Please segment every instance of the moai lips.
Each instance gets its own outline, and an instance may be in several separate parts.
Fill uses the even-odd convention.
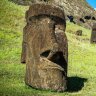
[[[58,7],[52,5],[44,4],[33,4],[26,13],[26,18],[27,24],[24,29],[23,40],[23,44],[22,58],[23,58],[22,61],[25,62],[26,62],[26,75],[25,80],[26,84],[35,88],[45,89],[49,89],[57,91],[65,91],[67,88],[67,73],[68,55],[68,49],[67,38],[65,33],[66,23],[64,14],[62,10]],[[26,56],[23,56],[25,54],[26,52]]]
[[[96,43],[96,23],[94,23],[92,29],[91,38],[90,42],[92,43]]]

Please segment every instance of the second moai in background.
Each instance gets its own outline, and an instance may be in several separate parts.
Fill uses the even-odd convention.
[[[94,23],[92,29],[91,37],[90,42],[92,43],[96,43],[96,23]]]

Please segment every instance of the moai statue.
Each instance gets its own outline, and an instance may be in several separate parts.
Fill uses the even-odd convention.
[[[77,30],[76,33],[76,35],[81,36],[82,36],[82,30]]]
[[[24,29],[23,40],[23,51],[21,51],[25,53],[22,53],[23,58],[22,61],[25,62],[26,62],[26,70],[25,83],[28,85],[34,87],[32,88],[44,89],[48,89],[56,91],[65,91],[67,88],[67,75],[68,57],[68,45],[67,38],[65,33],[66,23],[64,13],[60,8],[52,5],[46,4],[32,4],[29,9],[26,13],[26,18],[27,24]],[[23,56],[24,55],[26,56]]]
[[[92,43],[96,43],[96,23],[94,23],[92,29],[91,38],[90,42]]]

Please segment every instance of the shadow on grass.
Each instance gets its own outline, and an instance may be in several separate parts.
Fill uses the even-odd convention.
[[[86,78],[74,77],[68,77],[68,88],[67,92],[77,92],[81,90],[84,86],[84,82],[88,81],[87,80]]]

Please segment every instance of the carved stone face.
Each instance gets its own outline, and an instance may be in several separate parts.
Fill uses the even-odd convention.
[[[53,15],[52,16],[49,14],[39,14],[36,16],[31,16],[27,18],[28,22],[24,29],[24,41],[23,41],[26,46],[25,45],[26,49],[26,84],[27,84],[33,87],[38,88],[45,89],[49,89],[53,90],[62,91],[66,90],[67,84],[66,86],[67,70],[68,54],[68,50],[67,39],[65,33],[64,34],[66,24],[64,20],[61,18],[57,16],[57,17]],[[46,6],[44,5],[42,6],[46,9]],[[39,8],[40,10],[40,6],[39,4]],[[47,5],[47,7],[49,6],[51,5]],[[32,5],[35,6],[37,5]],[[30,13],[30,8],[29,11]],[[46,11],[48,10],[44,10]],[[28,19],[29,18],[29,21]],[[25,58],[24,59],[25,61]]]
[[[91,39],[91,43],[96,43],[96,23],[94,23],[92,28]]]

